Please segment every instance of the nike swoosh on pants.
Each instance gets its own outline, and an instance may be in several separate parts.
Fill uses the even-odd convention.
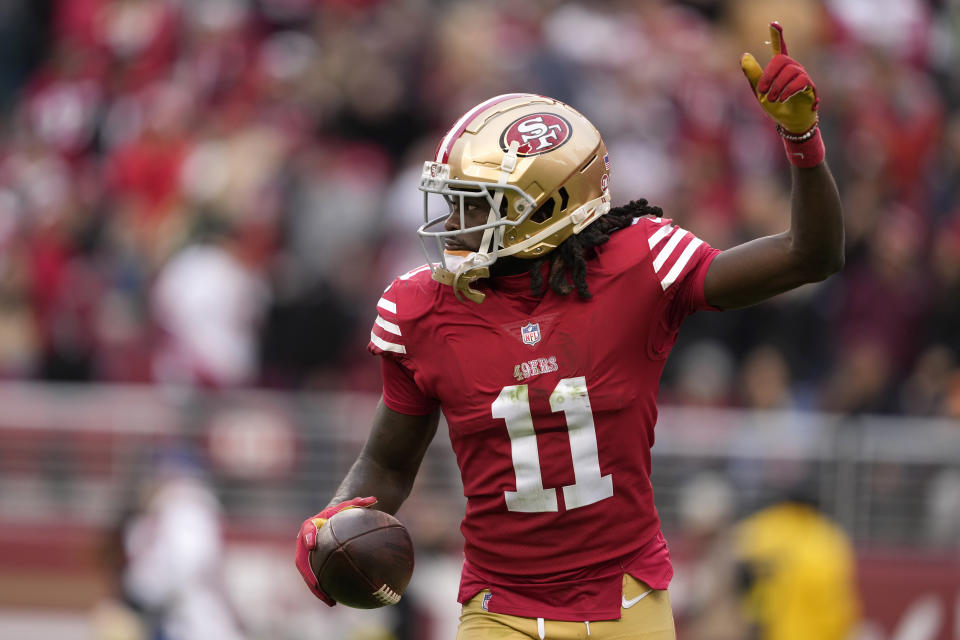
[[[653,589],[649,589],[649,590],[629,600],[622,596],[622,608],[627,609],[631,607],[637,603],[651,593],[652,593]]]

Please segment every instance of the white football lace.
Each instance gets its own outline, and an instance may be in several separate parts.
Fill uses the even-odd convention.
[[[392,590],[388,585],[384,584],[376,591],[372,595],[377,601],[385,605],[393,605],[400,601],[401,595]]]

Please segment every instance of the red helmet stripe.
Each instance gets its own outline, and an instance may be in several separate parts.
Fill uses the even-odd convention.
[[[501,102],[511,99],[519,97],[529,96],[531,94],[517,93],[503,94],[489,99],[475,106],[463,115],[448,132],[441,141],[438,147],[436,155],[435,162],[442,163],[447,163],[452,147],[456,141],[464,131],[474,117],[482,111]]]

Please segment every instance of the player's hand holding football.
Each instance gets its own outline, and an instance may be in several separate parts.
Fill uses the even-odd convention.
[[[325,509],[303,522],[297,537],[295,563],[298,570],[313,594],[329,606],[333,606],[337,603],[321,590],[317,579],[310,565],[310,552],[315,548],[318,530],[334,515],[346,509],[355,508],[365,508],[375,505],[378,500],[374,497],[360,498],[351,499]]]
[[[804,67],[788,56],[782,28],[777,22],[770,22],[770,41],[773,57],[765,68],[761,68],[754,56],[747,52],[741,56],[740,65],[761,107],[774,120],[783,139],[789,160],[796,166],[813,167],[823,161],[825,153],[818,127],[818,112],[819,101],[815,85]]]

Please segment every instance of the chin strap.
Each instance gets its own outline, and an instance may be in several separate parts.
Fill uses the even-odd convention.
[[[459,300],[466,299],[479,304],[485,299],[485,294],[470,287],[477,279],[489,277],[489,267],[478,268],[473,266],[473,261],[479,254],[472,254],[470,258],[461,263],[455,273],[442,267],[438,267],[433,270],[432,276],[433,280],[452,287],[456,296]]]

